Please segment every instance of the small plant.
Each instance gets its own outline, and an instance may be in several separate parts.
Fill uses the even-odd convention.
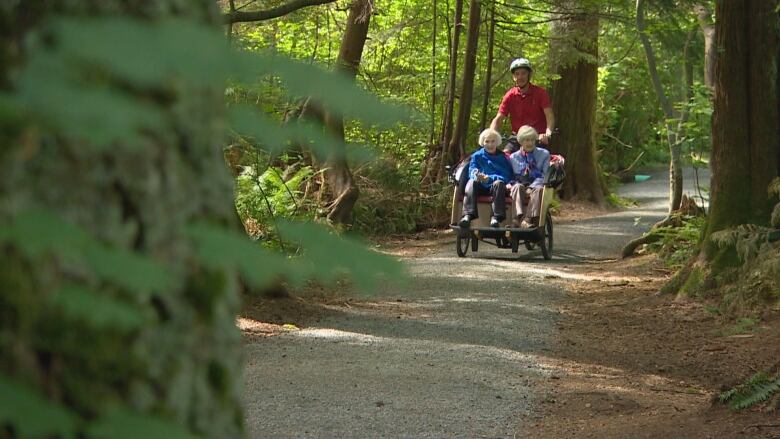
[[[722,330],[718,331],[718,335],[728,337],[726,336],[730,336],[744,334],[751,332],[756,329],[759,322],[757,318],[744,317],[738,319],[734,325]]]
[[[615,207],[619,207],[623,208],[630,207],[634,207],[638,205],[636,201],[632,199],[628,198],[621,197],[613,193],[607,194],[606,200],[609,205]]]
[[[657,228],[653,233],[660,235],[661,239],[654,242],[648,245],[648,250],[658,253],[668,267],[673,268],[680,268],[695,254],[698,249],[698,242],[701,235],[701,231],[705,224],[705,218],[701,216],[683,216],[681,219],[682,222],[680,227],[674,227],[670,226]]]
[[[719,400],[723,403],[728,403],[731,408],[735,410],[741,410],[767,400],[774,394],[780,392],[780,374],[775,374],[773,377],[764,372],[759,372],[754,375],[744,383],[724,392],[719,395]]]

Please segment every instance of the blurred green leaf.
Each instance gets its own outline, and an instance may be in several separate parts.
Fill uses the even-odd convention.
[[[162,292],[171,287],[173,280],[166,268],[158,263],[137,253],[105,245],[87,234],[81,229],[59,218],[56,214],[38,209],[23,212],[15,216],[12,221],[0,229],[0,242],[7,242],[13,244],[32,259],[39,258],[48,252],[66,261],[81,263],[89,267],[98,278],[111,282],[127,291],[138,295],[142,298],[152,291]]]
[[[62,51],[74,61],[78,61],[85,70],[98,67],[106,69],[113,75],[137,86],[153,89],[170,86],[172,80],[179,79],[198,86],[209,86],[223,82],[230,69],[231,57],[227,41],[216,29],[188,20],[169,18],[149,22],[120,17],[104,17],[99,20],[77,19],[66,19],[58,21],[52,27]]]
[[[352,278],[357,286],[362,290],[373,290],[382,280],[400,280],[403,275],[403,266],[399,261],[393,258],[367,249],[365,245],[350,238],[336,235],[324,227],[309,223],[301,223],[283,222],[278,225],[280,233],[285,240],[297,244],[306,250],[304,259],[308,264],[309,275],[328,282],[332,282],[347,274]]]
[[[364,160],[375,158],[375,154],[369,150],[358,145],[348,145],[331,134],[316,122],[302,121],[294,121],[283,124],[275,122],[262,113],[247,105],[238,105],[231,108],[228,113],[230,127],[239,135],[253,139],[262,145],[261,149],[271,155],[275,155],[295,144],[304,146],[313,152],[321,160],[331,157],[342,157],[349,151],[360,151],[355,154]]]
[[[198,223],[188,226],[187,233],[194,244],[197,253],[201,262],[206,266],[213,269],[236,269],[256,288],[266,288],[286,276],[291,282],[301,277],[296,275],[295,264],[280,254],[266,250],[243,234],[228,230],[223,227],[215,226],[204,223]]]
[[[117,329],[123,331],[131,331],[137,329],[149,320],[142,310],[133,305],[108,296],[104,293],[98,292],[78,285],[67,285],[54,292],[49,298],[50,303],[63,311],[69,317],[83,321],[97,329]]]
[[[7,424],[12,426],[18,438],[40,438],[56,436],[66,438],[75,438],[75,431],[78,419],[64,407],[54,403],[43,397],[38,392],[0,376],[0,426]]]
[[[342,116],[355,118],[387,128],[402,121],[409,121],[414,114],[410,109],[384,102],[374,95],[355,86],[354,80],[344,75],[322,69],[322,68],[268,52],[260,53],[239,52],[231,70],[234,78],[242,82],[251,83],[258,81],[262,76],[273,75],[281,77],[291,94],[304,97],[310,97],[321,105]]]
[[[85,248],[83,253],[84,257],[97,276],[104,280],[109,281],[137,295],[141,300],[145,300],[148,294],[153,291],[162,292],[174,286],[174,279],[164,265],[138,253],[93,242]]]
[[[92,439],[193,439],[196,437],[182,426],[171,421],[159,418],[151,415],[135,413],[125,409],[116,408],[108,411],[106,415],[100,418],[88,428],[88,437]]]

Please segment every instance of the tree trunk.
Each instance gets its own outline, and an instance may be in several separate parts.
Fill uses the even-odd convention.
[[[445,158],[448,164],[453,164],[465,156],[465,144],[469,123],[472,103],[474,79],[476,67],[476,59],[478,44],[480,22],[481,20],[481,9],[480,0],[471,0],[470,4],[468,32],[460,100],[456,125]]]
[[[131,146],[119,141],[101,150],[71,138],[55,127],[42,131],[24,124],[40,120],[0,115],[0,220],[3,224],[19,212],[43,208],[81,229],[94,248],[114,252],[111,258],[100,258],[106,273],[75,258],[39,257],[15,250],[13,245],[0,245],[0,376],[28,387],[76,416],[77,437],[93,436],[84,432],[111,408],[167,420],[204,439],[243,437],[241,335],[234,323],[240,304],[237,279],[231,272],[202,266],[184,229],[195,220],[239,228],[233,203],[233,181],[226,167],[220,146],[223,142],[223,83],[193,84],[185,80],[141,86],[121,81],[122,69],[92,64],[89,73],[100,72],[101,93],[110,93],[154,107],[166,117],[158,132]],[[175,17],[220,30],[218,13],[212,0],[189,1],[185,9],[180,1],[105,0],[100,2],[14,2],[0,9],[3,61],[0,65],[0,79],[26,60],[29,36],[55,18],[78,17],[87,24],[104,16],[150,21]],[[69,285],[95,299],[77,303],[97,312],[93,319],[75,316],[53,305],[56,288]],[[57,73],[72,75],[73,93],[93,92],[92,78],[74,71]],[[145,287],[157,273],[140,262],[163,268],[170,281],[163,291]],[[52,245],[50,237],[68,238],[68,246],[81,240],[64,230],[48,230],[45,245]],[[24,434],[2,419],[1,437],[19,437]],[[128,420],[122,433],[139,435],[145,424]],[[119,324],[134,312],[144,321],[130,330]],[[119,276],[136,276],[139,287],[120,286]],[[57,37],[46,42],[47,48],[61,54]],[[152,56],[183,56],[147,47]],[[15,93],[11,81],[3,81],[3,92]],[[61,437],[41,430],[40,437]],[[54,425],[53,416],[38,423]]]
[[[591,12],[567,13],[564,19],[555,22],[553,32],[562,38],[551,43],[551,58],[559,63],[557,69],[560,78],[552,84],[552,100],[557,126],[561,127],[561,132],[554,140],[551,150],[566,156],[567,176],[563,188],[563,196],[568,199],[583,199],[600,205],[604,203],[604,193],[599,179],[595,151],[595,120],[598,68],[598,31],[599,23],[597,15]],[[558,8],[564,7],[566,2],[559,2]]]
[[[433,11],[432,14],[433,26],[431,40],[432,45],[431,58],[431,115],[429,139],[429,147],[433,148],[435,137],[436,95],[436,89],[437,77],[436,73],[437,25],[437,0],[433,0],[432,7]]]
[[[357,74],[367,36],[372,8],[371,0],[356,0],[351,5],[335,69],[354,79]],[[333,198],[327,218],[334,224],[345,224],[349,223],[354,205],[359,196],[359,191],[355,183],[347,161],[345,151],[341,150],[331,155],[326,163],[327,167],[325,173]],[[339,115],[329,112],[325,112],[325,126],[337,139],[344,140],[343,118]]]
[[[452,136],[452,121],[454,109],[455,93],[457,82],[457,65],[459,46],[459,42],[462,24],[463,0],[456,0],[450,55],[449,71],[449,75],[447,87],[448,94],[443,117],[443,126],[441,140],[441,146],[442,152],[446,151]]]
[[[648,67],[654,89],[659,100],[666,120],[667,136],[667,140],[670,151],[670,196],[669,213],[679,209],[682,198],[683,183],[682,179],[681,152],[678,140],[670,121],[676,118],[671,104],[665,93],[658,74],[656,64],[656,59],[649,38],[646,33],[646,29],[644,17],[644,0],[637,0],[636,5],[636,21],[640,39],[642,43],[648,63]]]
[[[732,248],[728,249],[719,248],[710,239],[713,233],[744,224],[769,225],[772,202],[767,193],[767,188],[771,181],[780,174],[780,148],[778,144],[780,129],[778,62],[779,58],[777,1],[757,0],[719,1],[716,6],[715,43],[719,53],[714,67],[714,110],[712,132],[713,144],[711,162],[712,170],[710,208],[700,253],[664,287],[665,292],[686,294],[717,288],[717,273],[739,263]]]
[[[491,87],[492,73],[492,66],[494,58],[495,28],[496,24],[495,15],[495,2],[491,2],[490,11],[490,23],[488,33],[486,68],[486,73],[484,85],[484,90],[482,112],[480,123],[480,129],[483,130],[487,127],[487,122]]]
[[[694,4],[694,10],[697,15],[698,21],[703,34],[705,45],[705,53],[704,76],[705,84],[710,90],[714,97],[714,67],[717,53],[715,49],[715,26],[713,25],[712,14],[708,7],[704,3]]]
[[[706,235],[743,223],[768,224],[771,206],[770,199],[767,195],[767,187],[771,180],[778,175],[780,164],[778,96],[778,18],[775,9],[777,2],[764,0],[747,0],[738,2],[717,2],[716,42],[720,55],[715,66],[715,109],[713,119],[713,136],[711,196],[711,206]]]

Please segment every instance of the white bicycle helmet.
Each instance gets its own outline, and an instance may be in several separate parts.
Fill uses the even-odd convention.
[[[529,73],[533,71],[531,64],[529,60],[525,58],[518,58],[514,60],[513,60],[510,65],[510,72],[513,72],[512,73],[516,70],[520,68],[524,68],[528,69]]]

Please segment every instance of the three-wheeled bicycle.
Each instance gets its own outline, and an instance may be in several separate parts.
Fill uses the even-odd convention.
[[[560,187],[565,177],[564,160],[561,155],[552,155],[549,169],[544,177],[544,186],[542,190],[540,214],[538,224],[528,228],[512,227],[509,219],[516,217],[515,207],[510,196],[506,197],[507,218],[496,227],[490,226],[492,196],[477,196],[478,218],[474,219],[469,227],[458,226],[458,220],[462,214],[463,201],[468,175],[469,158],[463,159],[449,174],[449,181],[455,184],[452,205],[450,226],[456,234],[456,252],[459,257],[465,257],[470,247],[472,252],[477,252],[481,242],[501,248],[507,248],[516,254],[521,244],[530,252],[538,246],[545,260],[551,260],[554,240],[552,215],[550,213],[550,206],[555,190]]]

